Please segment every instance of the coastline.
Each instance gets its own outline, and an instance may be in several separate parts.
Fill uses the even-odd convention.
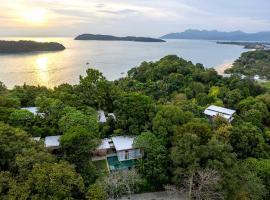
[[[225,63],[215,67],[215,69],[219,75],[223,75],[225,70],[231,68],[233,66],[233,62],[229,62]]]

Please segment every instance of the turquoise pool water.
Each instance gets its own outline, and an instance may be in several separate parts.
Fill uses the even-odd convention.
[[[130,169],[134,167],[135,165],[135,160],[130,160],[119,162],[121,161],[119,161],[117,156],[111,156],[113,157],[108,157],[107,159],[109,166],[109,167],[111,171],[118,170]]]

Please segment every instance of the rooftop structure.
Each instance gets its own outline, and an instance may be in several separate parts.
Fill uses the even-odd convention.
[[[34,137],[31,139],[35,141],[38,142],[39,142],[41,138],[42,137]]]
[[[101,123],[105,123],[107,120],[105,114],[106,113],[102,110],[99,110],[98,113],[98,122]]]
[[[143,154],[142,153],[141,149],[137,148],[135,148],[133,144],[134,144],[135,137],[127,136],[114,136],[116,137],[102,139],[102,142],[99,146],[93,153],[94,156],[92,158],[93,161],[97,161],[104,160],[107,164],[109,170],[111,171],[125,169],[129,169],[133,167],[137,159],[141,158]]]
[[[233,116],[233,114],[237,111],[229,109],[222,107],[212,105],[208,107],[204,112],[204,114],[210,117],[211,119],[216,116],[221,116],[223,117],[230,122],[234,119]]]
[[[114,146],[116,150],[116,151],[120,151],[132,149],[134,148],[133,145],[134,139],[135,139],[134,137],[122,136],[114,136],[116,137],[112,137],[112,139]]]
[[[48,148],[52,149],[56,149],[60,147],[60,136],[49,136],[45,137],[45,147]]]
[[[39,114],[38,113],[38,108],[36,107],[24,107],[20,109],[22,110],[26,110],[34,114],[35,115]]]
[[[24,107],[20,109],[22,110],[26,110],[32,113],[36,116],[39,115],[37,116],[44,117],[44,113],[40,113],[39,110],[39,108],[37,107]]]

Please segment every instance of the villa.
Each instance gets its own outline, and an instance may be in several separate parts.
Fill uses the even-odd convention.
[[[233,116],[236,111],[234,110],[229,109],[222,107],[212,105],[210,106],[206,109],[205,108],[204,114],[207,115],[211,123],[212,121],[213,123],[213,118],[217,116],[220,116],[224,118],[229,122],[233,121],[234,117]]]
[[[101,123],[106,123],[107,121],[108,116],[109,117],[112,117],[115,121],[116,119],[116,118],[114,114],[115,113],[108,113],[107,117],[106,116],[104,111],[103,110],[99,110],[97,111],[98,113],[98,122]]]
[[[93,153],[92,161],[101,162],[99,161],[105,162],[107,167],[109,171],[121,170],[125,169],[129,169],[133,168],[135,163],[137,159],[142,158],[143,153],[141,149],[133,147],[135,137],[123,136],[115,136],[115,137],[103,139],[101,144]]]
[[[60,137],[59,135],[57,136],[49,136],[45,137],[45,142],[44,140],[45,148],[47,148],[53,150],[59,149],[60,147]]]
[[[26,110],[32,113],[33,115],[43,117],[45,116],[45,113],[41,113],[39,112],[39,108],[37,107],[24,107],[20,109],[22,110]]]

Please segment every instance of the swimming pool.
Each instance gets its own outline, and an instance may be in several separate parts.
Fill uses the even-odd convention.
[[[117,156],[113,156],[111,157],[107,157],[107,160],[109,165],[110,171],[119,170],[130,169],[134,167],[136,163],[136,161],[134,160],[121,161],[121,162],[119,161]]]

